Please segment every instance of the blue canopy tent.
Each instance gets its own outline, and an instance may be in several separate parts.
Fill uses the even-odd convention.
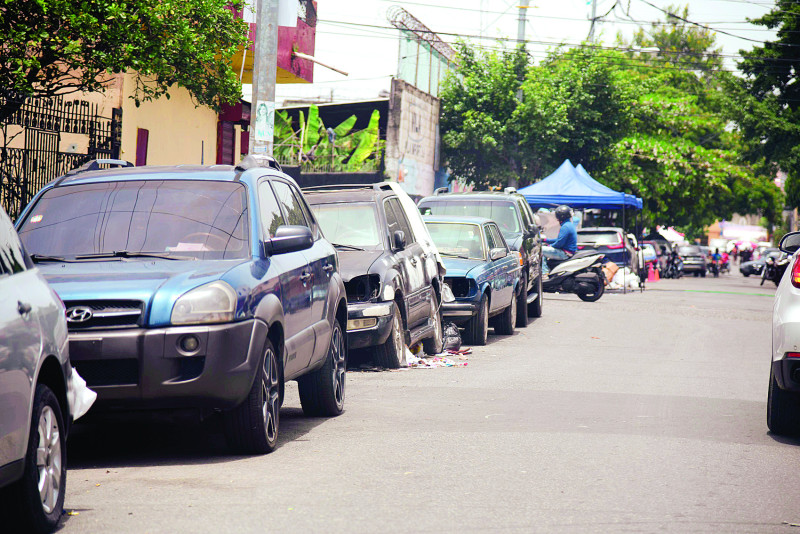
[[[642,209],[642,200],[633,195],[617,192],[594,180],[580,164],[576,169],[567,158],[559,168],[550,175],[539,182],[521,189],[517,192],[524,195],[528,203],[534,208],[546,207],[550,208],[563,204],[576,208],[621,209]]]

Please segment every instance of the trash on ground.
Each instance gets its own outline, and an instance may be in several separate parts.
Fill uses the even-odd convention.
[[[611,282],[619,269],[619,266],[615,263],[611,261],[607,261],[602,265],[602,269],[604,273],[607,286]]]
[[[425,357],[418,357],[414,355],[407,356],[408,358],[408,367],[425,369],[445,367],[466,367],[469,363],[465,361],[458,362],[448,357],[450,353],[443,353],[435,356]],[[466,355],[460,354],[458,356],[460,360],[464,360],[468,359]]]
[[[639,288],[640,284],[640,278],[627,267],[618,270],[611,281],[607,286],[608,289],[627,289],[634,290]]]
[[[443,346],[445,350],[459,350],[462,342],[458,328],[453,322],[448,322],[443,325]]]

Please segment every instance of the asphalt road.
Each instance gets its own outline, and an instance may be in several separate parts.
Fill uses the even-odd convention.
[[[607,294],[593,305],[568,295],[547,295],[543,317],[510,337],[490,336],[490,345],[475,349],[467,367],[348,373],[346,412],[336,419],[305,419],[293,384],[282,411],[280,447],[272,454],[259,457],[230,456],[215,425],[134,424],[77,426],[71,438],[64,533],[288,532],[293,531],[364,532],[796,532],[800,517],[800,442],[769,435],[765,421],[773,288],[736,274],[713,278],[652,283],[645,293]]]

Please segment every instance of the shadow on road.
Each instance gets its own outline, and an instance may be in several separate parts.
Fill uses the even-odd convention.
[[[783,444],[796,446],[800,446],[800,436],[792,437],[784,436],[773,433],[768,431],[766,434],[770,437],[775,441]]]
[[[177,422],[142,418],[120,421],[99,421],[75,425],[70,432],[68,466],[71,470],[93,468],[168,465],[191,465],[227,462],[241,459],[242,455],[232,455],[224,436],[220,419],[215,417],[201,423]],[[282,407],[280,414],[280,431],[278,449],[285,443],[301,439],[315,427],[328,419],[306,417],[299,407]]]

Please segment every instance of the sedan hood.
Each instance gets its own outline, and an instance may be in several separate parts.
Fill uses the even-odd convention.
[[[37,265],[41,272],[63,301],[116,300],[135,300],[150,304],[157,292],[159,301],[169,302],[168,306],[158,306],[159,311],[163,308],[172,308],[172,303],[183,293],[205,283],[220,279],[224,273],[247,260],[188,261],[162,260],[125,260],[121,261],[93,261],[77,263],[50,263]],[[150,317],[149,324],[164,322],[161,317]]]
[[[467,276],[470,271],[475,268],[485,264],[485,260],[471,259],[463,259],[443,256],[443,258],[448,277],[460,277]]]
[[[338,253],[340,273],[344,282],[348,282],[353,278],[357,276],[368,274],[373,264],[381,258],[385,254],[385,250],[367,250],[361,251],[339,250]]]

